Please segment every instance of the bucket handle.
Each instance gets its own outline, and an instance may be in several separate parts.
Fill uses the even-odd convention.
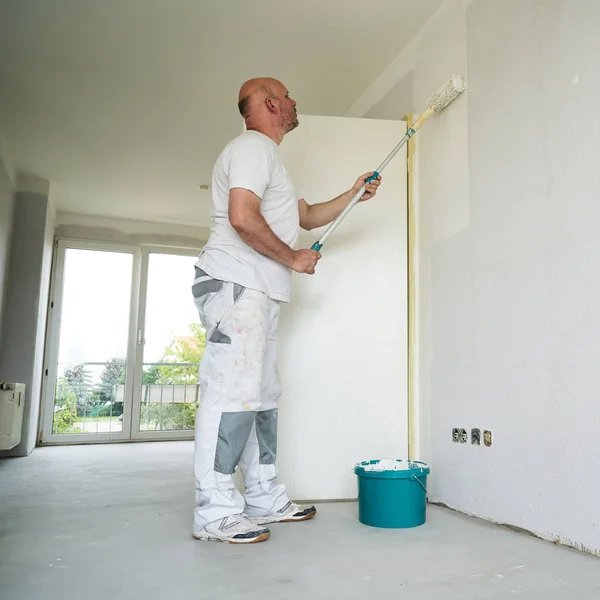
[[[426,495],[426,499],[428,496],[427,489],[419,479],[414,475],[412,475],[412,479],[413,479],[419,483],[424,490]]]

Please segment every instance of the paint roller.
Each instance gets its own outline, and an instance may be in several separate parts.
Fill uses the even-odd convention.
[[[366,179],[365,183],[355,195],[336,219],[332,222],[319,239],[312,245],[311,250],[320,251],[325,241],[333,232],[365,193],[367,183],[377,178],[398,152],[419,129],[429,117],[436,113],[440,113],[465,90],[466,86],[465,82],[462,76],[458,75],[454,75],[451,79],[444,83],[429,100],[427,108],[407,132],[399,143],[378,167],[375,171],[373,175]]]

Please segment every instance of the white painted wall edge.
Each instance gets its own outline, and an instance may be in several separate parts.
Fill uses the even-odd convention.
[[[50,190],[50,181],[31,175],[18,172],[14,164],[6,140],[0,130],[0,161],[3,165],[15,192],[32,192],[41,194],[49,198],[49,204],[54,220],[56,217],[56,210],[49,196]]]
[[[50,210],[53,223],[56,219],[56,211],[52,201],[50,192],[51,188],[51,184],[49,180],[30,174],[17,171],[16,192],[26,192],[38,194],[45,196],[48,200],[48,206]]]
[[[16,192],[29,192],[45,196],[49,196],[50,186],[50,182],[47,180],[27,173],[17,172]]]
[[[52,198],[51,183],[48,198],[48,204],[51,212],[53,224],[54,223],[55,225],[57,217],[57,213],[55,205],[52,199]]]
[[[0,160],[2,163],[11,182],[13,189],[16,189],[17,175],[5,138],[0,130]]]
[[[426,23],[399,54],[381,73],[346,112],[345,116],[352,117],[363,117],[369,109],[383,99],[403,77],[413,70],[417,56],[417,50],[424,39],[429,35],[431,31],[447,14],[451,10],[458,5],[468,6],[477,0],[446,0],[443,4]],[[448,73],[449,79],[454,73]],[[440,86],[445,81],[439,81]],[[431,90],[432,94],[437,90]]]
[[[55,228],[56,235],[60,237],[70,237],[100,241],[115,241],[139,243],[150,243],[158,245],[198,248],[203,247],[210,233],[210,229],[205,227],[106,217],[60,212],[56,213]]]

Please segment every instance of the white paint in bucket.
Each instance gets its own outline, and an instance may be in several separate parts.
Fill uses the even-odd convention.
[[[359,464],[365,471],[390,471],[409,470],[414,468],[413,464],[409,461],[397,459],[383,459],[378,462],[371,464]]]

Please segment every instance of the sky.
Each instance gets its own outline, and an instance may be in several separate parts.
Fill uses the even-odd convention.
[[[59,376],[64,370],[85,362],[106,362],[113,358],[125,358],[127,354],[127,345],[130,309],[133,263],[133,255],[126,253],[86,250],[68,248],[66,252],[61,315],[62,315],[59,351]],[[191,293],[196,256],[186,256],[151,253],[149,262],[144,355],[144,362],[157,362],[174,337],[190,335],[189,324],[199,321]],[[89,371],[96,381],[103,367],[90,367]]]

